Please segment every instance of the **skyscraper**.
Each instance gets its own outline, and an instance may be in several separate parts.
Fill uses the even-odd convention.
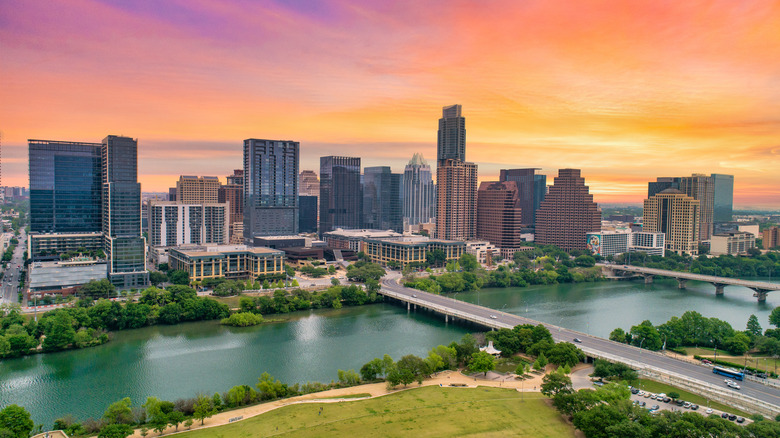
[[[403,217],[409,225],[415,225],[430,222],[435,216],[435,187],[433,183],[431,169],[421,154],[415,153],[405,168],[402,184],[403,192],[402,201],[403,199]]]
[[[271,235],[290,235],[298,233],[298,189],[299,143],[290,141],[247,139],[244,143],[244,219],[243,223],[244,241],[251,246],[254,236]]]
[[[712,235],[713,230],[714,194],[714,182],[712,177],[702,174],[693,174],[692,176],[680,178],[679,189],[682,192],[692,197],[700,202],[699,209],[699,241],[709,240]]]
[[[303,196],[299,196],[299,231],[303,233],[312,233],[317,232],[318,200],[318,196]]]
[[[218,203],[218,192],[220,185],[218,177],[212,176],[205,176],[201,177],[195,176],[182,175],[177,182],[176,192],[177,202],[189,204]]]
[[[529,226],[533,226],[535,222],[536,212],[544,198],[546,194],[546,175],[536,175],[535,171],[541,169],[537,168],[523,168],[521,169],[501,169],[499,180],[503,182],[506,181],[514,181],[517,186],[519,196],[520,206],[523,212],[523,224]]]
[[[465,119],[462,115],[462,109],[461,105],[451,105],[443,108],[443,117],[439,119],[439,123],[437,149],[437,162],[441,162],[450,159],[465,161],[465,138],[466,134],[465,125]]]
[[[477,212],[476,237],[487,241],[503,250],[510,250],[521,246],[522,241],[520,237],[523,222],[522,217],[521,200],[516,181],[504,181],[502,182],[482,182],[479,187],[477,198]]]
[[[229,220],[230,214],[229,207],[226,203],[210,204],[187,204],[168,201],[153,201],[148,204],[148,212],[149,224],[148,229],[149,245],[155,247],[172,247],[189,244],[218,244],[222,245],[230,243],[229,232]]]
[[[714,197],[713,220],[715,223],[722,222],[730,222],[733,218],[733,199],[734,175],[718,174],[712,174],[711,176],[714,182]]]
[[[671,188],[675,189],[679,189],[680,178],[676,177],[658,177],[656,182],[648,182],[648,198],[649,198],[662,191]]]
[[[696,200],[677,189],[669,188],[654,195],[644,201],[643,222],[643,232],[661,232],[665,234],[665,242],[666,250],[682,254],[686,253],[692,255],[698,254],[699,225],[699,213],[700,201]]]
[[[361,159],[357,157],[327,156],[320,158],[320,212],[319,219],[320,223],[319,230],[320,235],[338,228],[357,229],[362,227],[362,198],[360,177],[361,165]]]
[[[146,269],[145,240],[141,235],[141,186],[137,179],[137,140],[131,138],[109,135],[103,140],[101,149],[102,177],[102,229],[104,237],[104,251],[107,257],[108,278],[117,287],[123,289],[142,287],[148,283],[148,273]]]
[[[242,169],[235,169],[233,175],[226,176],[227,184],[220,186],[218,190],[218,203],[229,203],[229,242],[243,242],[243,228],[237,225],[243,223],[244,207],[244,181]]]
[[[554,182],[536,214],[535,242],[542,245],[555,245],[565,250],[586,250],[586,233],[601,230],[601,213],[582,177],[580,169],[560,169],[557,177],[554,178]]]
[[[476,234],[477,178],[477,164],[451,159],[440,162],[437,171],[437,210],[436,237],[445,240],[469,240],[474,238]]]
[[[30,139],[29,144],[30,212],[30,231],[34,233],[93,233],[102,231],[102,217],[101,196],[102,190],[101,143],[93,143],[35,140]]]
[[[403,232],[400,190],[401,182],[401,175],[392,173],[390,166],[377,166],[364,168],[363,189],[363,227],[373,229],[392,230],[398,232]]]
[[[299,195],[312,196],[319,196],[320,182],[316,172],[311,170],[302,170],[299,175]]]

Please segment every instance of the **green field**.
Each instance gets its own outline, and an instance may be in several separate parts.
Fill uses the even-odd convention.
[[[768,371],[775,371],[780,363],[780,359],[777,359],[763,355],[756,355],[748,354],[746,362],[746,356],[733,356],[726,351],[718,350],[717,359],[731,362],[741,366],[745,365],[762,369],[766,369]],[[696,355],[710,359],[714,358],[714,353],[713,349],[689,347],[684,348],[689,355]]]
[[[444,388],[435,386],[413,389],[369,400],[332,403],[307,403],[288,406],[245,420],[224,426],[191,431],[178,436],[184,438],[282,436],[286,437],[359,436],[404,437],[441,437],[464,436],[500,437],[574,437],[574,428],[564,422],[560,414],[545,403],[545,397],[538,393],[525,393],[523,401],[518,391],[499,388]],[[320,406],[324,410],[319,414]]]
[[[707,398],[684,390],[676,387],[650,380],[640,379],[640,383],[637,387],[643,390],[658,394],[663,393],[668,394],[673,391],[679,393],[682,400],[700,405],[700,413],[708,406],[714,409],[731,413],[745,417],[750,417],[750,414],[717,402],[711,401],[709,403]]]

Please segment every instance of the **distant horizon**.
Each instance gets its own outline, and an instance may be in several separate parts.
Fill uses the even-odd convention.
[[[647,183],[660,176],[688,176],[694,173],[735,175],[734,204],[737,208],[780,209],[780,80],[780,3],[773,1],[692,0],[685,2],[524,1],[466,2],[436,0],[384,2],[203,0],[198,2],[87,0],[76,2],[31,0],[0,5],[0,46],[4,51],[0,74],[0,130],[2,134],[2,185],[27,186],[27,138],[97,142],[109,134],[139,138],[139,180],[147,190],[166,191],[182,174],[226,176],[242,165],[243,138],[298,141],[301,145],[301,169],[319,170],[318,157],[332,154],[361,157],[363,166],[388,165],[397,173],[417,151],[435,165],[437,126],[444,105],[461,104],[466,122],[466,159],[479,165],[479,181],[497,180],[501,168],[540,167],[551,185],[558,168],[579,168],[597,203],[640,203],[647,193]]]

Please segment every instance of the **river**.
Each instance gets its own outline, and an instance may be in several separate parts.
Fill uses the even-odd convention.
[[[336,379],[337,369],[359,369],[365,362],[388,353],[396,360],[406,354],[425,355],[431,347],[459,339],[470,328],[444,323],[444,318],[425,312],[408,312],[403,308],[388,303],[360,307],[302,312],[288,316],[287,321],[246,328],[228,328],[213,322],[200,322],[116,332],[110,343],[97,347],[0,361],[0,406],[15,402],[29,410],[35,422],[49,427],[55,419],[69,413],[80,419],[100,416],[107,405],[128,395],[137,406],[153,395],[168,400],[225,391],[236,384],[254,385],[262,372],[267,371],[284,382],[329,381]],[[689,281],[687,290],[678,290],[674,280],[647,285],[637,282],[607,282],[485,290],[454,295],[460,299],[600,336],[606,336],[616,327],[629,328],[645,319],[659,324],[686,310],[696,310],[706,316],[724,319],[736,329],[744,329],[748,316],[753,312],[765,329],[771,309],[780,304],[780,293],[770,293],[767,303],[758,305],[750,290],[727,286],[725,297],[716,297],[712,285]]]

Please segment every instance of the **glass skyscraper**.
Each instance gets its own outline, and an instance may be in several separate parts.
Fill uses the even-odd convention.
[[[357,157],[327,156],[320,158],[320,212],[319,219],[320,223],[319,230],[320,235],[338,228],[351,229],[358,229],[362,227],[363,212],[362,207],[361,178],[361,159]]]
[[[711,174],[714,181],[714,222],[730,222],[733,218],[733,199],[734,175],[718,174]]]
[[[435,187],[433,183],[431,167],[426,162],[421,154],[415,153],[405,168],[402,184],[403,196],[403,218],[407,221],[409,225],[416,225],[420,223],[429,223],[435,216]]]
[[[244,240],[247,244],[252,245],[254,236],[285,235],[293,235],[299,232],[298,176],[299,168],[299,142],[286,141],[247,139],[244,143]]]
[[[465,119],[462,115],[462,106],[458,104],[444,107],[442,116],[439,120],[438,138],[437,145],[437,162],[441,163],[445,160],[450,159],[461,161],[465,161],[465,148],[466,140]]]
[[[526,226],[533,226],[535,223],[536,213],[546,194],[546,175],[536,175],[537,168],[522,168],[518,169],[501,169],[499,179],[502,183],[512,181],[516,183],[520,200],[520,206],[522,210],[522,224]]]
[[[401,175],[392,173],[390,166],[377,166],[364,168],[363,191],[364,227],[372,229],[391,230],[398,232],[403,232],[403,223],[400,192],[401,184]]]

